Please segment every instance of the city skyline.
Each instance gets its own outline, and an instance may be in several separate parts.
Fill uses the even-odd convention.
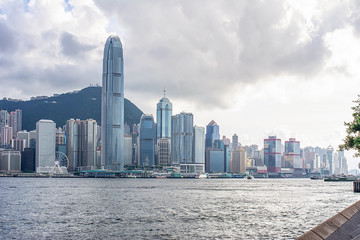
[[[41,1],[0,2],[0,33],[4,41],[0,49],[0,80],[3,87],[0,91],[2,97],[23,98],[39,95],[50,95],[80,88],[93,84],[101,84],[101,68],[102,48],[108,35],[115,33],[121,37],[125,46],[126,62],[126,97],[131,100],[145,113],[156,115],[156,105],[163,89],[167,90],[169,98],[173,104],[173,115],[186,111],[194,114],[194,125],[205,126],[212,119],[220,125],[220,134],[230,138],[235,132],[239,137],[239,142],[246,145],[254,143],[260,146],[265,136],[276,135],[284,141],[291,137],[301,140],[301,147],[317,145],[323,147],[331,145],[336,149],[346,134],[343,122],[351,119],[351,106],[359,93],[360,83],[356,80],[359,73],[357,66],[360,58],[357,51],[359,43],[358,27],[356,23],[358,5],[352,1],[323,4],[318,1],[309,1],[299,4],[295,1],[247,2],[229,1],[221,3],[202,1],[197,3],[157,1],[153,3],[97,2],[86,2],[56,1],[50,6]],[[353,159],[348,151],[347,156],[350,169],[357,167],[358,159]],[[154,11],[159,18],[153,19]]]

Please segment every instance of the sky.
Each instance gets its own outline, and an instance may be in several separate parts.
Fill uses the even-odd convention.
[[[262,149],[264,137],[275,134],[284,141],[295,136],[301,143],[301,147],[312,146],[326,147],[331,145],[336,149],[346,135],[344,121],[352,121],[352,107],[360,92],[360,1],[340,0],[327,1],[307,0],[263,0],[196,0],[153,0],[102,1],[98,0],[29,0],[0,0],[0,97],[18,98],[26,100],[32,96],[51,95],[80,89],[97,84],[101,86],[103,49],[108,35],[118,35],[122,41],[124,52],[125,97],[132,101],[144,112],[155,116],[156,104],[163,96],[163,89],[173,104],[173,115],[183,111],[194,113],[194,124],[205,127],[212,119],[220,126],[220,134],[230,138],[236,132],[242,145],[258,144]],[[349,169],[357,168],[359,160],[352,157],[352,153],[347,151]]]

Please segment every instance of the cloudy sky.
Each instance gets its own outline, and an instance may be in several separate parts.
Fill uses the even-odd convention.
[[[360,2],[341,0],[336,1],[296,0],[281,1],[231,0],[218,1],[212,0],[155,1],[139,0],[135,1],[47,0],[14,1],[0,0],[0,97],[6,97],[28,99],[33,96],[67,92],[101,82],[103,45],[110,34],[116,34],[121,38],[124,49],[125,71],[125,96],[146,113],[155,114],[156,103],[162,96],[164,87],[173,104],[174,114],[184,111],[193,113],[197,125],[204,126],[213,119],[219,124],[221,134],[230,137],[236,132],[242,145],[255,143],[262,147],[264,138],[273,133],[284,140],[294,136],[301,141],[301,146],[337,146],[345,136],[344,121],[350,121],[353,103],[360,91]],[[354,158],[347,152],[350,168],[355,168],[359,160]]]

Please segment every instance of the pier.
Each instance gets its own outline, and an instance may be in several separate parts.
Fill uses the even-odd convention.
[[[353,239],[360,240],[360,200],[324,222],[297,238],[299,240],[337,240],[342,239],[340,240]],[[355,189],[355,181],[354,183],[354,191]]]

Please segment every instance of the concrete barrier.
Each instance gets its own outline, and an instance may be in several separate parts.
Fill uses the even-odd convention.
[[[299,240],[344,240],[351,239],[360,240],[360,201],[359,201],[345,209],[314,228],[297,238]]]

